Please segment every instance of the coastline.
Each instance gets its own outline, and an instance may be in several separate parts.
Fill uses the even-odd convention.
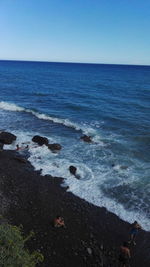
[[[38,250],[44,255],[45,260],[40,266],[45,267],[52,266],[50,267],[87,266],[91,267],[98,266],[110,266],[114,267],[118,266],[118,251],[121,244],[128,239],[128,236],[130,224],[118,218],[115,214],[108,212],[105,208],[97,207],[83,200],[69,192],[66,192],[65,188],[60,186],[62,182],[63,178],[56,178],[49,175],[41,176],[40,172],[36,172],[28,161],[24,161],[21,156],[15,151],[5,150],[0,152],[0,187],[1,209],[0,213],[12,224],[18,225],[22,224],[25,233],[29,233],[32,229],[35,233],[35,237],[28,242],[28,247],[31,251]],[[142,230],[138,234],[136,247],[131,247],[131,267],[148,267],[150,262],[149,247],[150,233]],[[66,229],[56,229],[52,226],[52,222],[55,216],[60,214],[65,219]]]

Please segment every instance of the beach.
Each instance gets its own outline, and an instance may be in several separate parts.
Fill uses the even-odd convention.
[[[28,234],[32,229],[36,235],[26,244],[30,251],[39,250],[44,256],[44,262],[39,266],[44,267],[52,266],[51,267],[87,266],[92,267],[96,266],[117,267],[118,263],[119,248],[122,244],[122,242],[128,240],[129,234],[130,224],[120,219],[115,214],[108,212],[104,207],[97,207],[76,196],[69,192],[66,192],[66,188],[61,186],[63,179],[50,176],[49,175],[41,176],[39,171],[35,171],[27,159],[24,159],[18,152],[9,150],[4,150],[0,152],[0,183],[1,213],[10,224],[17,225],[23,224],[24,233]],[[141,230],[137,237],[137,245],[131,248],[131,267],[149,267],[150,259],[149,247],[150,233],[145,231]],[[66,228],[62,228],[58,229],[53,227],[53,220],[58,215],[62,216],[65,220]]]

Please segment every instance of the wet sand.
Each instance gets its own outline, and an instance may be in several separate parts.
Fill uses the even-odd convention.
[[[64,188],[60,186],[63,180],[62,178],[54,178],[47,175],[43,177],[39,172],[35,172],[33,168],[28,161],[22,159],[18,152],[12,151],[0,151],[0,202],[1,200],[0,214],[3,214],[9,223],[17,225],[23,224],[24,231],[27,235],[32,229],[35,233],[34,238],[28,242],[27,246],[31,251],[38,250],[44,255],[45,261],[38,266],[45,267],[85,267],[92,267],[97,266],[110,267],[118,267],[118,254],[119,248],[123,241],[128,240],[128,236],[130,224],[121,220],[115,215],[109,212],[104,208],[97,207],[75,196]],[[141,230],[137,237],[137,245],[131,248],[131,267],[150,267],[150,233]],[[52,221],[56,215],[60,215],[64,217],[66,228],[57,229],[53,227]]]

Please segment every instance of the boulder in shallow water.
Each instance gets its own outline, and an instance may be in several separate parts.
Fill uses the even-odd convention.
[[[76,167],[71,165],[70,167],[69,165],[69,170],[71,174],[76,175],[77,168]]]
[[[16,136],[8,132],[1,132],[0,135],[0,143],[5,144],[12,144],[12,142],[16,140]]]
[[[47,145],[50,150],[54,151],[61,150],[61,148],[62,148],[60,144],[55,143],[53,144],[49,144]]]
[[[120,167],[123,171],[124,170],[128,169],[128,166],[124,165]]]
[[[77,173],[77,168],[76,167],[71,165],[70,167],[69,165],[69,170],[72,175],[74,175],[76,179],[80,179],[80,175],[78,174]]]
[[[80,138],[80,139],[86,142],[91,143],[92,141],[91,136],[90,136],[85,135]]]
[[[34,142],[39,143],[37,144],[41,146],[44,145],[48,145],[48,139],[45,137],[39,136],[37,135],[33,137],[32,140]]]

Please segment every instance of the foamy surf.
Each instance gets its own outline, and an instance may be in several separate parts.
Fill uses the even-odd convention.
[[[80,126],[79,124],[71,122],[69,119],[59,118],[50,116],[46,114],[37,112],[31,109],[28,109],[17,105],[13,103],[10,103],[2,101],[0,103],[0,109],[8,111],[19,112],[24,112],[29,113],[33,115],[39,119],[44,120],[50,121],[59,124],[61,124],[67,127],[75,129],[76,131],[80,131],[84,134],[91,135],[93,136],[96,135],[96,130],[91,127],[89,127],[86,125]]]
[[[100,207],[105,206],[108,210],[108,211],[112,212],[117,215],[122,219],[131,223],[136,220],[140,223],[145,230],[150,231],[150,225],[149,220],[144,212],[138,211],[129,211],[125,209],[123,205],[114,200],[107,197],[103,193],[100,188],[100,180],[102,184],[111,175],[111,171],[106,171],[108,172],[102,174],[104,167],[101,171],[101,175],[99,172],[99,177],[93,172],[91,168],[84,164],[75,162],[66,158],[60,158],[55,154],[49,152],[47,148],[44,146],[41,148],[36,148],[32,151],[29,159],[31,163],[35,168],[37,170],[42,170],[41,173],[43,176],[49,174],[56,177],[63,177],[64,181],[63,186],[69,186],[68,192],[69,191],[78,196],[95,205]],[[76,179],[73,175],[71,175],[68,167],[71,165],[75,165],[77,168],[77,173],[80,177],[80,180]],[[120,170],[120,167],[116,169]]]
[[[106,185],[113,176],[118,177],[117,182],[116,186],[127,184],[134,182],[136,178],[132,173],[132,168],[130,167],[126,170],[119,164],[112,168],[106,168],[106,166],[95,161],[91,164],[82,162],[82,158],[77,158],[73,151],[79,148],[76,144],[68,150],[66,155],[65,148],[59,153],[53,153],[45,146],[39,146],[31,141],[34,134],[39,134],[39,133],[15,131],[13,133],[17,136],[17,140],[11,145],[5,145],[4,148],[7,149],[15,149],[17,143],[24,145],[29,144],[29,157],[28,159],[32,165],[36,170],[41,170],[41,175],[45,175],[49,174],[55,177],[63,177],[64,179],[62,186],[69,186],[68,192],[69,191],[78,196],[95,205],[100,207],[104,206],[110,211],[116,214],[122,219],[131,223],[133,222],[133,218],[139,222],[145,230],[150,231],[150,225],[149,220],[147,214],[141,211],[141,209],[137,210],[126,210],[125,207],[116,200],[113,199],[106,196],[102,190],[101,186],[105,185],[106,187],[111,185],[110,184]],[[69,173],[69,165],[73,165],[77,167],[77,173],[80,177],[79,180]],[[89,153],[94,156],[93,154],[95,150],[93,146],[86,146],[85,144],[84,152],[86,156]],[[59,141],[53,137],[46,136],[49,140],[50,144],[51,143]],[[121,175],[124,174],[125,171],[127,175],[125,180],[123,180]],[[112,173],[117,172],[116,175]],[[139,165],[138,161],[136,164]],[[22,151],[18,153],[23,153]],[[113,180],[114,185],[115,180]],[[120,179],[118,176],[120,175]]]
[[[115,200],[109,198],[103,193],[101,189],[101,185],[108,181],[108,177],[111,177],[112,173],[112,170],[106,170],[104,166],[98,167],[97,172],[93,171],[92,168],[87,165],[80,162],[75,159],[74,160],[65,157],[61,158],[61,156],[56,154],[50,153],[44,145],[42,148],[36,148],[32,151],[29,159],[31,163],[35,168],[37,170],[42,170],[41,173],[43,175],[49,174],[56,177],[64,177],[64,185],[69,186],[68,192],[69,191],[78,196],[95,205],[100,207],[104,206],[110,211],[116,214],[122,219],[131,223],[133,222],[133,218],[141,223],[142,226],[145,230],[150,231],[150,225],[149,220],[144,212],[138,211],[130,211],[125,209],[123,205],[119,203]],[[76,179],[73,175],[71,175],[68,168],[71,164],[77,167],[77,174],[80,176],[80,180]],[[126,179],[126,181],[122,181],[122,179],[118,180],[118,185],[127,184],[133,180],[131,179]],[[125,170],[121,168],[121,165],[117,165],[115,171],[119,171],[118,175],[123,173]],[[44,154],[44,159],[42,158]]]
[[[2,101],[0,103],[0,109],[10,111],[15,111],[19,112],[20,111],[21,112],[26,110],[22,107],[18,106],[15,104]]]

